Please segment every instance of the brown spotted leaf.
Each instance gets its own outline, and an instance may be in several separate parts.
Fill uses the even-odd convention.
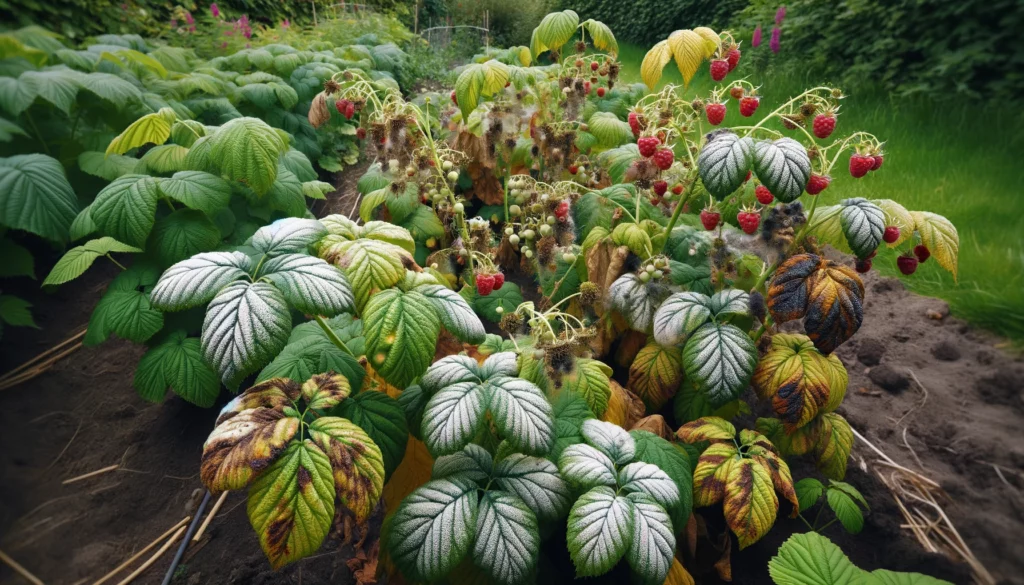
[[[784,456],[803,455],[811,451],[817,443],[821,428],[821,417],[819,416],[806,425],[795,430],[788,434],[781,420],[773,418],[758,418],[756,422],[756,428],[769,439]]]
[[[316,552],[326,537],[334,516],[335,489],[331,474],[331,464],[327,456],[310,439],[292,443],[280,458],[256,479],[249,493],[247,509],[251,524],[257,533],[264,552],[275,570]]]
[[[304,399],[309,407],[316,410],[323,410],[335,406],[350,395],[351,388],[348,380],[345,376],[331,372],[314,375],[302,385],[301,390]]]
[[[740,434],[740,444],[747,447],[746,454],[769,471],[774,488],[785,497],[793,506],[791,517],[796,517],[799,512],[799,504],[790,470],[776,448],[763,434],[750,430],[742,430]]]
[[[272,378],[249,388],[229,402],[222,410],[215,424],[220,425],[229,419],[244,411],[261,407],[281,411],[285,407],[290,405],[300,397],[300,387],[298,383],[285,378]]]
[[[638,352],[629,369],[628,387],[644,401],[649,412],[657,412],[674,396],[682,381],[682,349],[678,347],[663,347],[652,340]]]
[[[742,460],[734,443],[720,443],[713,443],[701,454],[694,469],[693,484],[693,503],[694,507],[711,506],[722,500],[726,493],[726,484],[730,467]]]
[[[826,477],[836,480],[842,480],[845,476],[847,465],[853,442],[853,432],[848,422],[840,415],[833,413],[826,413],[821,416],[821,426],[820,435],[815,450],[816,463],[818,468]]]
[[[777,324],[803,317],[805,331],[817,348],[824,354],[829,354],[858,331],[863,319],[864,286],[858,275],[852,269],[813,254],[799,254],[788,259],[779,267],[768,288],[768,308]]]
[[[678,429],[677,435],[680,440],[689,443],[694,443],[702,441],[733,441],[736,432],[735,427],[728,421],[720,417],[708,416],[687,423]]]
[[[244,488],[261,472],[273,463],[293,438],[298,430],[300,422],[298,418],[285,416],[281,411],[263,407],[243,410],[216,426],[204,444],[200,474],[201,479],[208,489],[215,493],[227,490],[236,490]]]
[[[810,339],[804,335],[780,333],[772,336],[770,348],[757,365],[752,382],[760,399],[770,401],[774,412],[785,423],[787,432],[791,432],[812,420],[829,401],[831,395],[832,367],[829,358],[839,360],[834,356],[824,357],[814,346]]]
[[[769,471],[755,460],[745,458],[736,461],[728,468],[723,509],[727,524],[736,535],[741,549],[745,548],[762,538],[773,525],[777,515],[778,501]]]
[[[343,506],[352,511],[359,523],[365,521],[372,512],[382,494],[385,475],[383,457],[379,448],[362,429],[346,419],[338,417],[320,417],[309,424],[309,433],[312,440],[326,453],[333,471],[334,482],[339,500]]]

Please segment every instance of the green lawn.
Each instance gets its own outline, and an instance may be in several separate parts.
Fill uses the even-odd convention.
[[[882,92],[843,87],[848,96],[843,102],[835,135],[845,135],[861,129],[873,133],[886,143],[884,169],[857,180],[846,173],[845,156],[833,172],[834,180],[821,203],[832,203],[846,197],[890,198],[913,210],[927,210],[946,216],[959,229],[960,247],[958,281],[930,260],[913,275],[902,279],[914,291],[948,300],[954,314],[1024,343],[1024,164],[1024,118],[1011,107],[953,102],[932,102],[922,98],[894,98]],[[738,71],[760,88],[763,99],[759,113],[766,113],[805,88],[819,85],[821,80],[803,79],[801,74],[757,75],[746,57]],[[646,49],[624,44],[620,46],[623,82],[640,82],[639,68]],[[704,65],[685,95],[706,94],[712,83]],[[896,274],[894,254],[883,252],[873,263],[883,273]],[[673,63],[666,67],[662,83],[683,83]],[[725,125],[742,125],[735,101],[731,101]]]

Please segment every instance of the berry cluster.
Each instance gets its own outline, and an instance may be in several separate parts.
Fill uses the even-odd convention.
[[[492,291],[501,289],[505,281],[504,274],[500,272],[492,273],[477,273],[475,277],[475,284],[478,295],[485,296],[490,295]]]

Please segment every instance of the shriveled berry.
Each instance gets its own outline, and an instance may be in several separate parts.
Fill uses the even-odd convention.
[[[759,203],[765,205],[769,205],[774,199],[773,195],[768,188],[763,185],[757,185],[755,188],[755,196]]]
[[[866,273],[870,271],[872,267],[872,259],[866,259],[862,260],[858,259],[855,263],[855,268],[858,273]]]
[[[850,158],[849,165],[850,174],[855,178],[860,178],[865,176],[871,169],[874,164],[874,159],[870,156],[866,156],[854,153]]]
[[[744,97],[744,91],[743,87],[739,86],[733,86],[730,90],[730,96],[734,99],[739,100]]]
[[[898,226],[886,226],[883,235],[883,241],[888,244],[891,244],[895,242],[900,238],[901,232]]]
[[[719,59],[711,61],[710,68],[710,73],[713,80],[717,82],[723,80],[730,70],[729,64],[727,60]]]
[[[711,103],[706,106],[705,110],[708,122],[712,125],[717,126],[723,122],[727,111],[725,103]]]
[[[829,185],[831,181],[831,177],[829,176],[815,174],[811,174],[806,187],[806,192],[812,195],[817,195],[826,189]]]
[[[816,115],[813,122],[813,133],[819,138],[824,139],[829,137],[835,129],[836,123],[836,117],[830,113],[825,113]]]
[[[758,108],[760,99],[754,96],[745,96],[740,101],[740,114],[745,117],[751,117]]]
[[[674,161],[674,154],[672,150],[668,149],[661,149],[656,152],[652,158],[655,165],[662,170],[668,170],[672,165]]]
[[[916,245],[913,250],[914,255],[920,263],[924,263],[926,261],[930,258],[930,252],[926,246],[922,245]]]
[[[916,270],[919,263],[918,259],[912,255],[902,255],[897,258],[897,266],[901,273],[905,275],[912,275]]]
[[[657,150],[660,143],[657,137],[642,137],[637,140],[638,149],[641,155],[648,158],[653,156]]]
[[[360,127],[356,130],[356,134],[357,138],[361,140],[366,138],[366,131],[365,129]]]
[[[705,229],[711,231],[717,227],[721,219],[721,215],[719,212],[709,209],[703,209],[700,214],[700,219]]]

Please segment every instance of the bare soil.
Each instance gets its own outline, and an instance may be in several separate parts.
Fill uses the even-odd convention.
[[[202,446],[218,409],[200,410],[173,396],[161,405],[143,402],[131,387],[134,367],[144,348],[114,339],[100,346],[78,350],[35,379],[0,394],[0,548],[49,585],[74,585],[93,582],[193,511],[204,491],[197,472]],[[946,511],[976,555],[1003,584],[1024,584],[1024,443],[1024,363],[1006,350],[1004,341],[949,316],[944,302],[907,293],[898,281],[867,275],[866,321],[857,336],[837,352],[850,371],[850,387],[841,410],[855,428],[896,461],[939,482],[950,496]],[[346,563],[353,550],[329,541],[318,554],[276,573],[270,570],[246,517],[244,494],[232,492],[201,543],[190,548],[173,582],[194,585],[354,583]],[[848,536],[835,524],[826,531],[860,567],[920,571],[961,584],[971,581],[966,566],[923,551],[905,529],[889,491],[858,465],[870,452],[856,444],[847,479],[865,494],[872,508],[861,536]],[[0,346],[0,371],[5,371],[62,341],[82,327],[116,268],[99,264],[81,282],[35,300],[39,330],[7,330]],[[777,525],[765,539],[742,551],[732,548],[733,583],[768,583],[767,562],[789,534],[806,530],[799,521],[786,518],[787,504],[783,503]],[[538,582],[562,581],[572,573],[562,542],[546,542]],[[320,213],[348,212],[356,202],[351,171]],[[173,556],[172,550],[134,582],[140,585],[159,584]],[[114,464],[122,465],[118,470],[66,485],[61,481]],[[720,511],[700,510],[712,534],[723,532]],[[0,584],[23,582],[8,568],[0,565]],[[807,463],[794,463],[795,478],[816,473]],[[714,573],[695,568],[699,582],[715,582]],[[629,576],[616,573],[602,580],[624,582]]]

